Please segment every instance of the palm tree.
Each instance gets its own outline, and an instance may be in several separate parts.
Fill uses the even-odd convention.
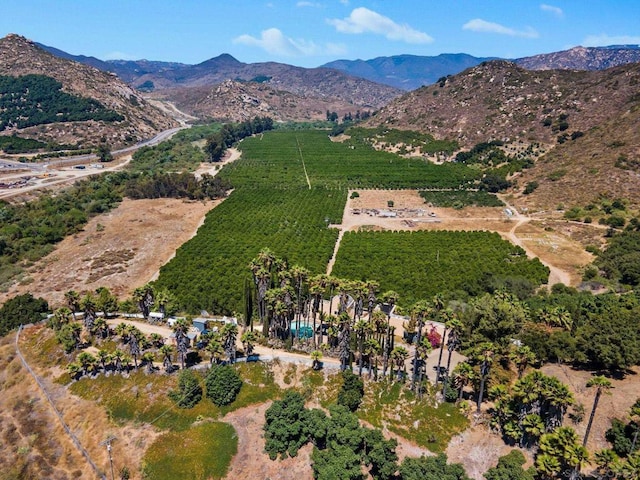
[[[313,319],[313,323],[314,347],[318,348],[318,345],[323,343],[323,337],[322,320],[324,317],[324,312],[322,312],[321,305],[323,293],[326,288],[325,279],[325,275],[318,275],[310,278],[309,292],[311,296],[311,307]],[[316,323],[317,315],[320,310],[320,342],[317,341],[317,332],[318,328]]]
[[[462,398],[463,392],[465,387],[472,381],[474,377],[474,373],[473,368],[469,363],[465,362],[460,362],[454,369],[452,373],[453,385],[459,390],[458,397],[458,403]]]
[[[77,356],[77,361],[81,367],[83,375],[86,375],[93,370],[97,361],[94,356],[87,352],[82,352]]]
[[[450,329],[452,325],[451,322],[456,320],[456,317],[453,311],[449,309],[444,310],[444,309],[437,310],[434,306],[434,311],[435,315],[441,319],[444,324],[444,329],[441,341],[436,372],[436,377],[435,386],[437,387],[439,381],[442,361],[442,358],[446,343],[448,330]]]
[[[102,317],[100,317],[95,320],[93,327],[93,332],[99,335],[99,338],[102,340],[106,339],[109,335],[109,327],[107,321]]]
[[[154,347],[159,348],[163,346],[165,341],[163,336],[161,334],[157,333],[154,332],[149,335],[149,341]]]
[[[254,349],[254,346],[258,339],[258,337],[256,333],[250,330],[243,332],[241,338],[241,342],[243,346],[245,356],[248,356],[252,354]]]
[[[318,350],[315,350],[311,352],[312,365],[312,369],[315,370],[319,370],[321,367],[321,360],[323,356],[322,351]]]
[[[101,349],[97,352],[97,359],[100,363],[103,370],[106,374],[106,368],[107,364],[110,359],[110,354],[107,350]]]
[[[403,374],[406,370],[406,360],[409,356],[409,352],[405,348],[401,346],[397,346],[392,350],[391,355],[391,359],[393,363],[397,369],[397,377],[398,381],[402,381]]]
[[[93,327],[96,317],[96,303],[95,298],[91,292],[87,292],[81,301],[80,306],[84,313],[83,321],[86,331],[92,336]]]
[[[350,345],[351,337],[351,320],[347,312],[342,312],[339,316],[338,350],[338,354],[341,364],[340,370],[345,371],[349,366],[351,358],[351,349]]]
[[[72,379],[77,380],[82,376],[82,372],[83,370],[81,365],[77,362],[72,362],[67,365],[67,370],[70,375]]]
[[[185,365],[186,358],[188,351],[188,344],[189,340],[187,334],[189,327],[185,319],[179,318],[174,324],[173,329],[175,337],[176,342],[176,346],[179,356],[181,364],[181,368],[184,369]]]
[[[449,333],[447,341],[447,347],[448,353],[447,364],[445,372],[445,377],[444,379],[442,393],[445,397],[447,384],[450,376],[450,366],[451,362],[452,354],[459,346],[461,342],[459,338],[459,334],[462,330],[462,325],[460,321],[455,318],[450,321],[449,329]]]
[[[173,347],[170,345],[164,345],[159,349],[159,353],[163,356],[163,365],[167,373],[171,371],[173,367],[172,361],[173,351]]]
[[[48,320],[49,327],[55,331],[59,331],[63,326],[68,324],[70,320],[72,313],[70,309],[66,307],[60,307],[54,311],[53,316]]]
[[[140,342],[144,335],[140,330],[134,327],[130,330],[128,346],[129,344],[129,353],[133,359],[136,370],[137,370],[138,366],[137,360],[141,353]]]
[[[394,291],[387,291],[382,296],[383,302],[388,305],[388,309],[386,331],[385,337],[383,343],[383,376],[386,376],[389,361],[389,357],[391,352],[392,334],[390,323],[391,314],[394,307],[399,298],[399,294]]]
[[[599,479],[611,479],[616,478],[616,471],[620,469],[620,460],[617,454],[611,449],[604,449],[594,454],[595,462],[597,466],[596,473]]]
[[[413,370],[411,380],[410,389],[414,390],[418,377],[419,371],[422,371],[422,363],[424,359],[421,354],[422,334],[423,326],[424,328],[425,319],[431,312],[431,307],[426,301],[420,301],[412,308],[412,317],[416,323],[416,328],[415,349],[413,365]]]
[[[170,291],[166,288],[159,288],[155,293],[155,297],[154,302],[164,319],[167,314],[167,307],[173,304],[174,298]]]
[[[309,276],[309,271],[303,267],[295,264],[291,269],[291,276],[294,282],[294,286],[296,295],[296,312],[295,316],[296,322],[296,332],[300,332],[301,321],[303,306],[303,288]]]
[[[364,348],[364,354],[368,360],[369,378],[371,378],[371,373],[373,370],[374,381],[378,381],[378,360],[381,348],[380,343],[374,338],[370,338],[365,341]]]
[[[221,362],[224,357],[225,353],[224,348],[220,334],[217,333],[210,337],[209,341],[206,347],[206,351],[211,355],[210,359],[210,363],[212,366],[215,360],[216,365]]]
[[[367,321],[360,319],[355,323],[354,328],[356,332],[356,336],[358,343],[358,362],[359,376],[363,376],[362,375],[364,360],[364,344],[367,338],[370,331],[370,325]]]
[[[116,349],[112,354],[112,360],[116,369],[116,371],[121,372],[122,370],[123,365],[123,361],[125,357],[125,352],[119,349]]]
[[[509,358],[515,365],[517,369],[518,374],[518,378],[522,378],[522,376],[527,367],[528,366],[536,362],[536,357],[533,351],[528,346],[524,345],[520,345],[510,352]]]
[[[221,335],[222,343],[229,363],[234,363],[236,355],[236,340],[238,332],[238,326],[232,323],[228,323],[222,328]]]
[[[145,371],[148,375],[149,374],[153,373],[154,369],[154,365],[153,364],[155,357],[153,353],[151,352],[147,352],[143,354],[141,359],[143,363],[146,367]]]
[[[77,349],[80,343],[80,336],[82,331],[82,327],[79,323],[75,322],[73,322],[69,324],[70,331],[74,344],[74,349]]]
[[[75,315],[80,307],[80,298],[78,292],[73,290],[69,290],[64,294],[67,305],[71,311],[75,321]]]
[[[597,375],[599,376],[594,376],[588,381],[586,385],[588,388],[596,386],[596,394],[587,426],[583,442],[583,446],[587,447],[586,446],[599,401],[602,393],[608,393],[611,388],[613,388],[611,383],[605,376]]]
[[[145,319],[148,319],[150,313],[150,309],[154,302],[154,292],[153,287],[149,284],[145,284],[144,286],[136,288],[133,293],[133,299]]]
[[[479,415],[481,412],[481,407],[483,396],[485,383],[486,379],[489,374],[493,356],[493,351],[485,348],[484,354],[484,358],[480,366],[480,377],[481,381],[480,385],[480,389],[477,402],[477,414]]]

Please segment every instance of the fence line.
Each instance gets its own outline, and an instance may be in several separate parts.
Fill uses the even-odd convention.
[[[93,469],[98,477],[102,480],[107,480],[106,475],[102,473],[92,459],[87,451],[82,445],[77,437],[63,419],[61,412],[58,410],[43,383],[29,365],[19,349],[19,339],[23,326],[21,325],[18,330],[16,337],[15,344],[16,351],[23,365],[35,380],[57,417],[63,428],[81,454],[85,457],[86,460]]]

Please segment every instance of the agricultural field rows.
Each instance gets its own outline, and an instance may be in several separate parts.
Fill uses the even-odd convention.
[[[548,269],[537,259],[529,260],[521,248],[501,239],[497,233],[436,231],[394,232],[390,231],[380,232],[362,231],[358,232],[347,232],[343,237],[332,273],[340,278],[358,279],[369,278],[379,280],[382,291],[391,290],[401,292],[401,304],[409,306],[422,299],[430,298],[437,293],[463,290],[470,294],[482,291],[481,284],[485,284],[490,277],[503,278],[523,278],[537,285],[545,282],[549,274]]]

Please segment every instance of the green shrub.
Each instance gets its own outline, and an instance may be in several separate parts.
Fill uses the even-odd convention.
[[[343,384],[339,393],[337,403],[346,407],[353,412],[357,410],[361,403],[364,395],[364,384],[362,379],[349,370],[345,370],[342,374]]]
[[[523,194],[527,195],[532,193],[538,188],[539,184],[537,181],[531,181],[526,184]]]
[[[207,397],[217,406],[226,406],[234,401],[242,386],[242,381],[237,372],[231,366],[215,366],[210,369],[205,381]]]
[[[169,392],[169,398],[175,402],[180,408],[191,408],[198,404],[202,398],[202,387],[196,374],[192,370],[186,369],[180,372],[178,379],[178,390],[173,390]]]

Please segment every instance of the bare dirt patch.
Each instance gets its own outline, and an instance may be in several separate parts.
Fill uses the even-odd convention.
[[[264,423],[264,414],[272,403],[268,402],[260,405],[243,408],[235,411],[223,417],[222,421],[229,423],[234,427],[238,436],[238,452],[233,458],[226,478],[231,479],[244,478],[248,479],[295,480],[311,480],[313,476],[310,457],[313,446],[309,444],[300,449],[296,458],[287,458],[283,460],[272,461],[264,451],[263,427]]]
[[[159,268],[175,254],[175,250],[194,235],[204,219],[204,214],[222,201],[197,202],[172,199],[157,199],[133,200],[125,199],[116,209],[106,214],[91,219],[82,231],[66,238],[57,245],[56,249],[27,272],[28,280],[14,286],[6,293],[0,296],[0,301],[28,291],[34,295],[45,298],[54,305],[63,303],[64,292],[73,289],[78,291],[93,290],[103,285],[121,298],[129,294],[136,288],[153,279]]]

